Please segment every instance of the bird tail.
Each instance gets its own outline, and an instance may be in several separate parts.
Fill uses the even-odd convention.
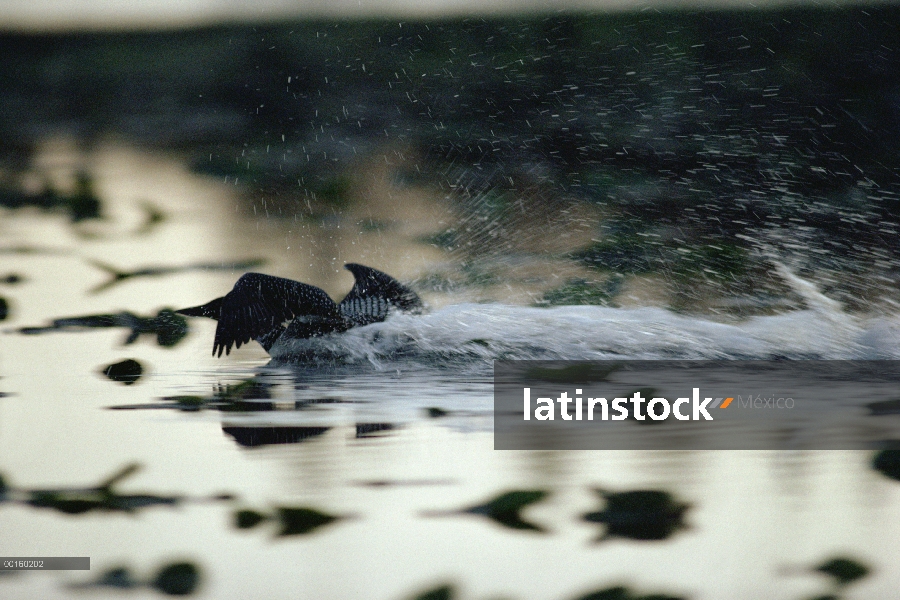
[[[221,297],[213,300],[208,303],[203,305],[176,310],[175,312],[186,316],[212,318],[210,319],[218,320],[220,315],[223,298]]]

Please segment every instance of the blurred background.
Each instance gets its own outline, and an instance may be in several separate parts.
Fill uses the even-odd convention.
[[[896,401],[867,408],[862,397],[850,428],[882,439],[882,451],[698,452],[494,452],[490,361],[496,358],[593,358],[894,359],[900,356],[898,205],[900,201],[900,6],[891,3],[743,1],[401,2],[112,2],[7,0],[0,5],[0,516],[5,556],[92,556],[92,573],[0,573],[0,595],[7,598],[187,594],[216,598],[889,598],[898,587]],[[431,309],[421,320],[396,320],[312,348],[328,362],[274,362],[254,343],[221,360],[209,357],[215,323],[172,313],[225,294],[244,271],[259,271],[312,283],[339,300],[353,284],[345,262],[369,264],[411,284]]]

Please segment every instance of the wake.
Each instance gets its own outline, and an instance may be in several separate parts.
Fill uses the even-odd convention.
[[[883,359],[900,358],[900,320],[893,316],[863,317],[847,314],[839,303],[823,295],[811,282],[804,280],[776,262],[776,270],[803,299],[807,308],[777,315],[756,317],[734,324],[678,314],[656,307],[622,309],[597,306],[568,306],[541,308],[493,304],[458,304],[423,315],[395,314],[383,322],[352,329],[342,334],[279,343],[270,350],[275,363],[322,361],[349,363],[367,362],[388,367],[397,360],[436,364],[457,364],[505,359],[580,360],[621,359]]]

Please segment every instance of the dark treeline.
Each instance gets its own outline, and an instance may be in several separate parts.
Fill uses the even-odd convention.
[[[87,147],[109,132],[140,144],[184,150],[196,170],[238,180],[253,196],[279,200],[295,216],[311,198],[340,208],[347,200],[347,168],[373,151],[402,147],[415,157],[415,168],[401,164],[398,179],[440,187],[491,222],[501,222],[512,195],[537,188],[543,195],[608,206],[614,218],[601,225],[604,242],[575,257],[599,268],[634,273],[677,261],[673,273],[714,271],[730,282],[754,271],[744,257],[747,251],[811,249],[809,263],[853,274],[857,282],[841,283],[839,294],[852,303],[878,264],[878,277],[897,278],[896,213],[900,188],[895,159],[900,145],[900,6],[740,11],[656,12],[455,19],[435,21],[357,20],[222,26],[161,32],[41,34],[2,34],[0,43],[0,137],[6,176],[25,170],[34,142],[55,132],[69,132]]]

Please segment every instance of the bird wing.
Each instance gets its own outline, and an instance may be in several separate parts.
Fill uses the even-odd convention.
[[[338,305],[340,312],[355,326],[370,324],[384,320],[392,308],[410,312],[419,312],[423,307],[422,301],[413,291],[385,273],[359,264],[351,263],[344,266],[354,275],[355,283],[352,289]]]
[[[326,317],[340,317],[337,306],[325,292],[317,287],[287,279],[256,273],[247,273],[238,280],[232,290],[222,299],[221,310],[214,340],[213,355],[229,354],[232,346],[237,348],[253,339],[261,338],[276,329],[283,329],[284,323],[302,315]]]

